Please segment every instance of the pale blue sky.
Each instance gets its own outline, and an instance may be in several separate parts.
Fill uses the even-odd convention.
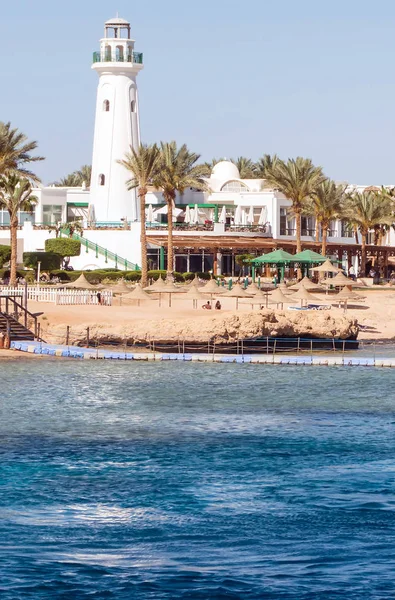
[[[202,154],[202,158],[245,155],[255,159],[265,153],[276,153],[285,158],[300,155],[310,157],[333,178],[361,184],[395,183],[395,2],[391,0],[247,0],[243,1],[205,0],[194,2],[183,0],[116,1],[92,0],[13,0],[1,6],[1,39],[0,120],[7,120],[39,142],[40,152],[48,159],[37,169],[45,182],[57,179],[91,160],[97,75],[90,70],[92,52],[98,48],[104,22],[117,13],[131,21],[137,50],[144,52],[145,67],[138,79],[140,98],[142,139],[148,142],[175,139]]]

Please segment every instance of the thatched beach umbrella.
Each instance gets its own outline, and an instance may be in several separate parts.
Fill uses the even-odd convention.
[[[312,295],[306,288],[302,287],[299,290],[294,293],[291,297],[292,300],[297,299],[301,300],[301,307],[303,307],[303,302],[321,302],[321,300]]]
[[[336,274],[340,272],[340,269],[332,264],[328,258],[324,263],[317,267],[310,268],[312,269],[310,270],[316,272],[321,273],[332,273]]]
[[[346,314],[347,310],[348,300],[361,301],[365,300],[365,296],[358,294],[351,289],[345,286],[342,290],[333,297],[333,302],[340,305],[342,304]]]
[[[210,279],[210,281],[203,286],[200,291],[204,293],[207,293],[220,294],[225,292],[225,288],[221,287],[223,286],[218,285],[215,279]]]
[[[231,290],[227,290],[227,291],[221,294],[221,298],[227,297],[231,297],[236,298],[236,310],[238,309],[239,299],[242,298],[249,298],[253,297],[253,295],[244,290],[240,285],[235,285]]]
[[[111,286],[108,287],[108,290],[113,292],[114,295],[118,295],[130,293],[132,289],[126,285],[125,280],[121,279],[123,280],[118,281],[115,285]]]
[[[153,300],[153,297],[144,290],[141,288],[141,284],[137,284],[134,290],[123,296],[123,300],[126,299],[130,299],[135,300],[137,301],[137,305],[140,306],[140,302],[148,300],[151,301]]]
[[[152,290],[159,293],[159,306],[161,306],[162,294],[167,294],[169,299],[168,304],[169,307],[171,307],[171,303],[172,295],[174,294],[178,294],[182,293],[185,294],[188,290],[182,287],[178,287],[176,286],[172,283],[168,283],[163,289]]]
[[[83,273],[74,281],[59,287],[63,287],[67,289],[72,289],[89,290],[93,291],[96,290],[103,289],[103,286],[99,287],[92,284],[88,281]]]
[[[313,283],[309,278],[305,276],[302,280],[288,287],[287,289],[293,292],[299,290],[303,288],[309,291],[322,291],[322,288],[316,284]]]
[[[196,287],[192,287],[183,297],[183,299],[192,300],[193,302],[193,308],[196,309],[198,308],[198,303],[203,302],[203,303],[207,302],[205,297]]]
[[[283,309],[283,305],[288,303],[288,304],[293,302],[293,296],[286,296],[280,288],[277,288],[269,294],[268,300],[269,304],[277,304],[277,305],[281,304]]]
[[[351,287],[359,285],[354,281],[348,278],[341,272],[339,272],[335,277],[326,279],[322,282],[327,285],[331,285],[335,287],[345,287],[343,286]]]
[[[166,282],[161,278],[163,277],[159,277],[156,281],[149,286],[145,288],[144,287],[145,291],[153,292],[157,292],[161,290],[166,288]]]
[[[254,305],[258,305],[268,307],[268,302],[269,292],[266,292],[259,290],[250,298],[248,299],[241,300],[241,303],[246,304],[251,304],[252,309]]]

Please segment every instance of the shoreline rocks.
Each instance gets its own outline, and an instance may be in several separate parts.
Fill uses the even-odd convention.
[[[196,319],[190,318],[179,319],[175,318],[132,319],[118,325],[104,323],[90,323],[71,326],[69,343],[73,345],[83,344],[86,340],[87,328],[89,326],[90,339],[98,343],[133,343],[155,342],[168,343],[180,341],[195,343],[215,342],[217,344],[232,344],[238,339],[249,339],[259,337],[336,339],[347,340],[357,340],[359,329],[357,319],[345,316],[332,316],[329,311],[299,312],[267,310],[238,313],[227,313],[210,315]],[[49,322],[42,334],[46,341],[61,344],[66,344],[66,323],[53,326]]]

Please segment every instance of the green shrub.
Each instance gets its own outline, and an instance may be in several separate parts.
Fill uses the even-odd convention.
[[[162,279],[166,279],[167,274],[167,270],[152,270],[148,271],[148,278],[156,280],[160,277],[162,277]],[[176,282],[183,282],[184,278],[182,274],[174,271],[173,275]]]
[[[140,281],[141,277],[141,271],[127,271],[124,276],[126,280],[131,281]]]
[[[38,268],[38,262],[41,262],[41,271],[51,271],[60,267],[61,258],[58,254],[47,252],[24,252],[23,255],[23,262],[24,266],[36,269]]]
[[[0,279],[9,279],[10,277],[10,269],[8,268],[0,268]],[[17,277],[22,277],[26,278],[27,275],[32,273],[32,271],[31,270],[17,269]],[[33,275],[34,277],[34,272]]]
[[[196,276],[201,279],[206,280],[212,279],[210,273],[206,272],[198,272],[194,273],[190,272],[187,272],[182,274],[183,277],[185,281],[193,280]]]
[[[11,256],[11,247],[7,245],[0,245],[0,268],[2,268],[4,264],[8,262],[10,260]]]
[[[53,238],[45,240],[45,251],[48,253],[55,253],[63,258],[67,257],[78,256],[80,255],[81,247],[81,242],[70,238]]]
[[[112,281],[116,281],[121,278],[126,276],[126,272],[112,270],[108,270],[100,269],[92,271],[82,271],[78,270],[72,271],[67,271],[60,269],[56,269],[51,271],[51,278],[58,277],[62,281],[68,281],[73,282],[83,273],[88,281],[91,283],[100,283],[102,280],[107,279]]]

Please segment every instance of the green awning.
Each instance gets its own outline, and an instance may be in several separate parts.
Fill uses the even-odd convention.
[[[67,202],[67,206],[70,207],[80,207],[87,208],[89,207],[89,203],[85,202]]]
[[[255,265],[264,264],[284,264],[288,263],[293,262],[295,257],[289,253],[281,249],[279,249],[264,255],[252,260],[251,263]]]
[[[307,264],[322,263],[326,262],[327,258],[316,252],[311,250],[307,249],[293,256],[293,261],[295,262]]]

